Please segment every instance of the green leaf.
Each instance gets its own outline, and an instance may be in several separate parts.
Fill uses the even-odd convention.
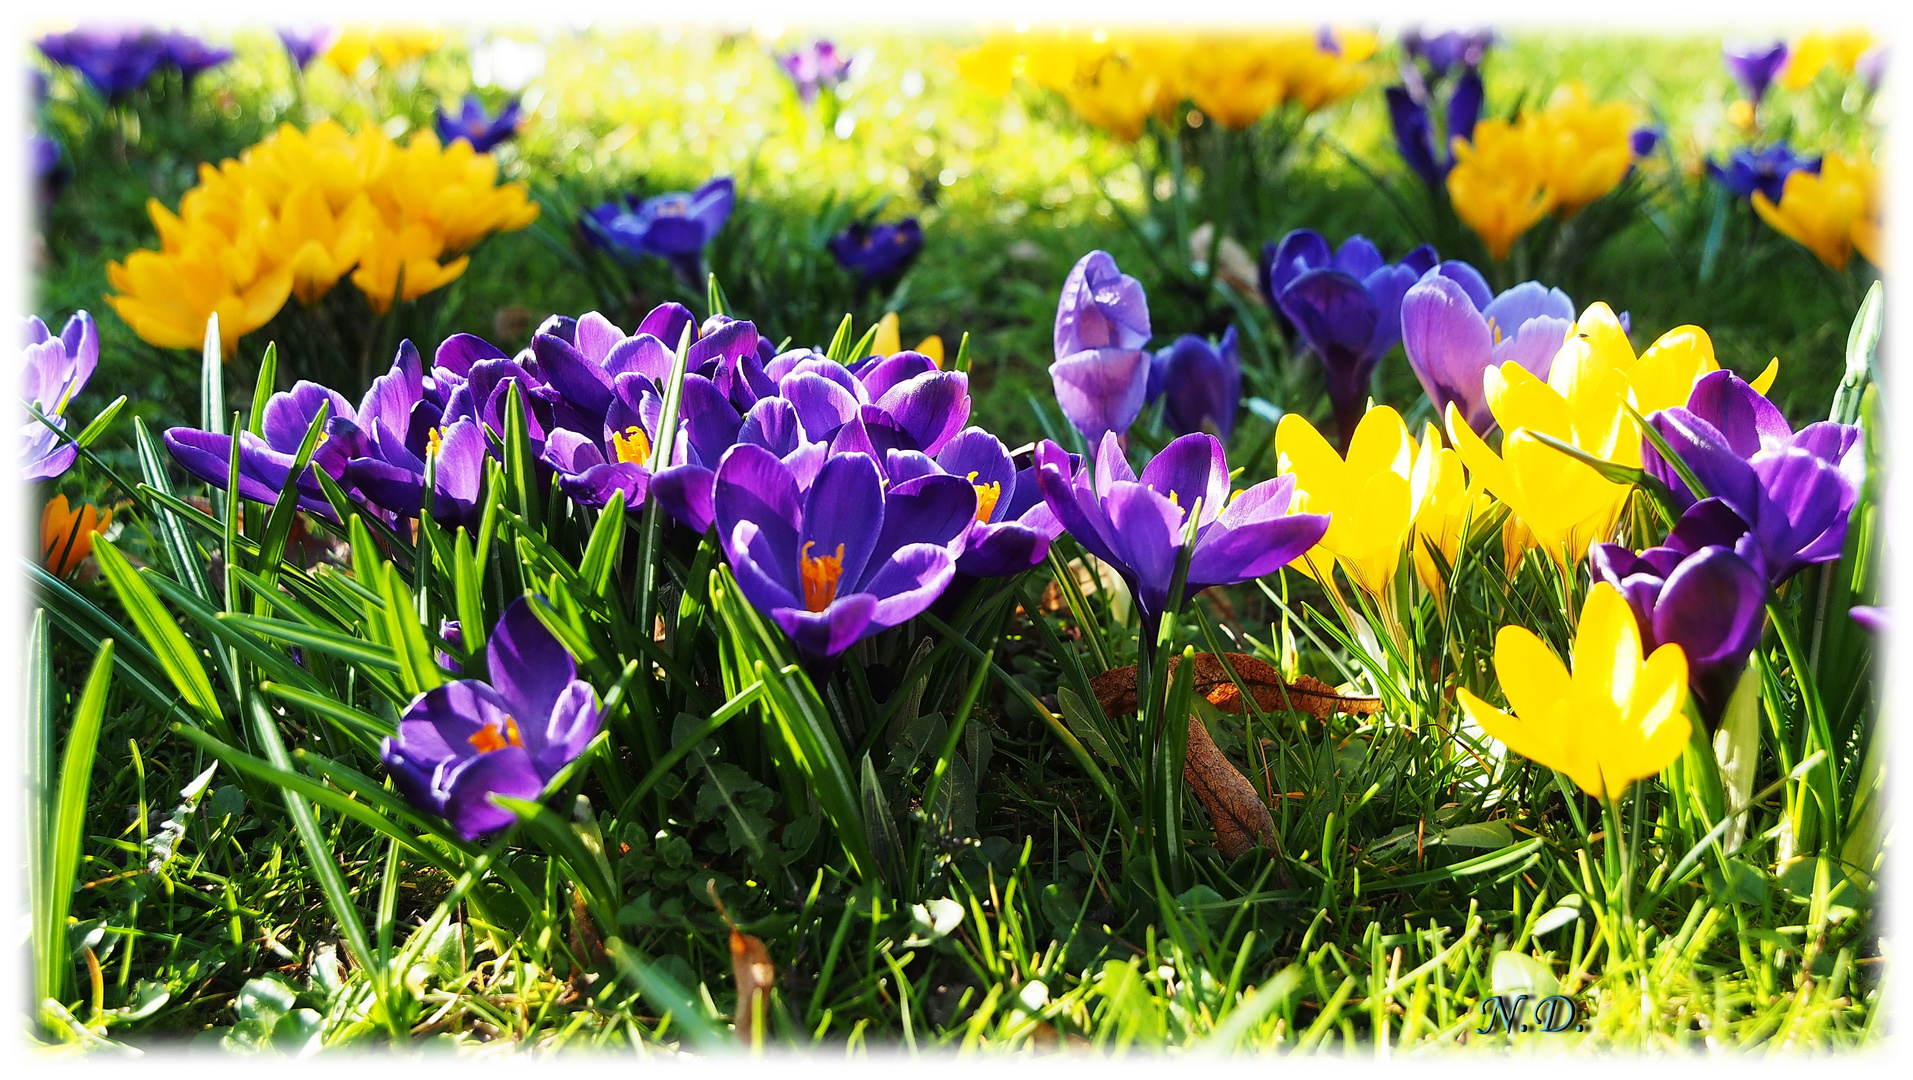
[[[1883,282],[1876,280],[1869,289],[1850,329],[1842,378],[1835,392],[1829,419],[1841,423],[1854,424],[1861,416],[1861,396],[1870,381],[1878,346],[1883,333],[1884,313]]]
[[[67,924],[72,894],[76,889],[91,775],[111,681],[114,642],[109,638],[101,644],[76,709],[62,760],[51,842],[45,847],[52,855],[40,878],[44,890],[41,900],[41,919],[35,926],[36,989],[39,1000],[64,998],[68,959]]]
[[[269,343],[261,361],[254,392],[247,430],[256,435],[263,435],[263,414],[275,387],[276,379],[276,342]]]
[[[709,273],[707,280],[707,307],[709,316],[724,316],[731,308],[715,273]]]
[[[99,413],[75,439],[75,445],[83,449],[92,445],[108,428],[128,401],[127,395],[122,395],[102,409]]]
[[[535,463],[531,448],[525,411],[517,379],[509,382],[505,406],[505,425],[503,457],[507,486],[507,498],[519,516],[528,522],[542,520],[541,493],[535,480]]]
[[[136,451],[143,480],[142,493],[162,505],[152,516],[152,522],[177,579],[188,586],[196,596],[208,603],[216,602],[205,576],[206,555],[184,527],[190,521],[211,535],[223,535],[223,526],[211,516],[176,499],[164,465],[142,419],[134,417]]]
[[[842,363],[847,361],[852,341],[851,337],[853,320],[847,312],[835,333],[826,352],[827,357]]]
[[[221,613],[220,619],[258,635],[301,647],[318,650],[356,665],[397,673],[400,669],[400,662],[390,648],[348,635],[276,619],[237,613]]]
[[[187,704],[209,722],[224,726],[224,717],[199,655],[147,584],[110,542],[102,539],[95,547],[96,561],[142,637]]]
[[[397,730],[391,723],[356,708],[331,696],[273,682],[262,682],[259,689],[263,692],[300,706],[315,715],[342,727],[347,733],[380,738],[395,736]]]
[[[617,564],[625,531],[625,502],[623,490],[615,491],[600,514],[587,545],[579,573],[583,583],[593,596],[606,597],[612,570]]]
[[[414,695],[437,688],[444,683],[443,673],[436,663],[435,651],[427,639],[405,583],[394,566],[389,562],[383,564],[376,578],[382,586],[386,604],[385,611],[388,638],[392,644],[401,683],[410,694]]]
[[[215,434],[226,434],[224,398],[222,348],[218,314],[209,315],[203,340],[201,378],[201,428]]]
[[[950,369],[968,374],[971,369],[972,362],[969,351],[970,335],[968,331],[964,331],[961,337],[959,346]]]

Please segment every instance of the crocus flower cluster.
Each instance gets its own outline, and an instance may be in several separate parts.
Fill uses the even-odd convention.
[[[539,214],[523,183],[497,184],[497,163],[461,141],[444,147],[432,132],[418,131],[402,149],[376,126],[351,134],[328,120],[303,131],[288,124],[235,160],[201,166],[199,184],[182,197],[177,216],[154,199],[147,206],[160,238],[159,250],[138,250],[107,268],[115,294],[107,300],[144,340],[163,347],[192,348],[202,343],[209,315],[219,314],[223,350],[231,356],[238,338],[266,324],[293,294],[313,305],[347,275],[376,312],[444,286],[462,274],[469,260],[461,254],[493,232],[523,228]]]
[[[688,288],[702,287],[703,252],[727,220],[736,201],[732,178],[719,176],[692,192],[672,192],[641,200],[629,195],[595,206],[579,221],[588,240],[621,259],[634,262],[649,254],[666,260]]]
[[[1526,110],[1513,122],[1492,118],[1478,122],[1471,138],[1454,143],[1455,160],[1445,182],[1458,217],[1484,240],[1494,260],[1505,260],[1515,240],[1552,211],[1566,218],[1614,188],[1626,176],[1634,161],[1634,111],[1623,102],[1591,103],[1578,83],[1559,86],[1544,109]]]
[[[1855,248],[1877,267],[1881,265],[1882,200],[1875,168],[1865,152],[1850,155],[1827,153],[1818,170],[1796,169],[1785,176],[1778,200],[1757,186],[1750,198],[1756,212],[1772,228],[1809,249],[1830,268],[1844,271]]]
[[[1374,53],[1378,40],[1368,30],[1295,29],[1243,34],[1182,36],[1043,31],[998,34],[958,57],[959,69],[968,81],[1000,97],[1018,77],[1062,95],[1074,112],[1090,123],[1124,139],[1137,139],[1150,116],[1168,120],[1184,99],[1228,129],[1247,128],[1286,102],[1308,112],[1354,93],[1368,82],[1363,63]]]
[[[448,146],[462,139],[476,152],[482,154],[489,152],[516,134],[521,116],[520,104],[516,99],[510,100],[494,114],[486,108],[481,98],[475,94],[467,94],[456,111],[441,110],[436,117],[436,129],[440,141]]]
[[[1803,89],[1829,67],[1843,76],[1850,76],[1865,68],[1868,60],[1878,56],[1883,49],[1864,28],[1852,28],[1838,31],[1814,31],[1804,34],[1791,43],[1786,64],[1777,75],[1777,81],[1786,89],[1796,91]]]
[[[39,410],[51,424],[28,415],[20,431],[22,476],[27,481],[49,479],[62,475],[77,457],[77,448],[59,434],[65,430],[64,410],[75,395],[83,388],[98,364],[99,340],[94,320],[83,310],[72,316],[56,337],[38,317],[30,316],[23,320],[21,397]]]
[[[1546,380],[1552,360],[1575,322],[1575,308],[1566,293],[1529,281],[1494,296],[1479,273],[1465,263],[1450,261],[1428,271],[1404,296],[1401,306],[1402,343],[1411,365],[1438,414],[1445,414],[1451,403],[1457,406],[1465,422],[1478,434],[1486,434],[1495,422],[1486,399],[1483,374],[1511,362]]]
[[[232,59],[232,50],[211,45],[189,34],[141,28],[85,28],[46,37],[37,42],[42,52],[52,61],[76,69],[106,100],[117,101],[145,85],[153,73],[169,65],[178,70],[187,89],[198,74]]]
[[[1821,159],[1797,155],[1785,144],[1777,143],[1763,149],[1740,148],[1732,152],[1725,164],[1707,161],[1706,173],[1739,198],[1750,199],[1758,191],[1771,203],[1777,203],[1783,198],[1785,180],[1795,172],[1820,173]]]
[[[1454,68],[1477,69],[1496,38],[1489,29],[1451,30],[1430,34],[1418,27],[1403,32],[1401,46],[1405,56],[1419,66],[1425,68],[1432,78],[1441,78]]]
[[[438,31],[430,28],[385,26],[376,28],[347,27],[339,31],[321,58],[347,78],[354,77],[369,58],[376,58],[377,63],[389,69],[395,69],[427,55],[439,47],[443,35]]]
[[[819,39],[802,46],[790,53],[778,58],[780,65],[791,80],[802,102],[806,105],[813,104],[821,91],[834,89],[849,77],[853,57],[828,40]]]
[[[1322,234],[1307,229],[1292,231],[1279,242],[1265,246],[1262,274],[1265,302],[1285,316],[1324,365],[1328,394],[1345,445],[1361,417],[1372,376],[1381,358],[1401,339],[1403,298],[1409,289],[1438,263],[1438,256],[1430,245],[1421,245],[1395,263],[1387,263],[1372,243],[1358,234],[1350,237],[1332,253]]]
[[[417,697],[400,717],[396,736],[384,740],[380,753],[400,793],[415,806],[446,819],[461,836],[474,840],[499,832],[515,820],[514,815],[491,801],[493,793],[534,801],[557,772],[581,755],[601,726],[600,705],[591,685],[577,678],[576,662],[531,611],[532,598],[519,598],[508,607],[486,642],[487,680],[463,679],[443,684]]]
[[[1686,658],[1680,645],[1664,641],[1647,654],[1633,611],[1616,587],[1605,581],[1595,583],[1580,612],[1569,668],[1530,630],[1506,625],[1497,633],[1494,665],[1510,711],[1498,710],[1465,688],[1457,690],[1457,700],[1471,722],[1516,752],[1568,775],[1582,790],[1597,797],[1618,798],[1632,781],[1657,775],[1682,754],[1692,729],[1681,707],[1688,676]]]
[[[895,285],[923,249],[922,228],[916,218],[909,217],[894,223],[858,222],[828,241],[826,246],[839,265],[857,277],[858,300],[872,287],[888,288]]]
[[[1054,330],[1054,362],[1049,367],[1055,394],[1066,419],[1093,445],[1107,432],[1125,434],[1145,404],[1150,383],[1151,357],[1143,348],[1151,334],[1147,299],[1139,282],[1122,273],[1108,253],[1094,250],[1076,262],[1061,290]]]

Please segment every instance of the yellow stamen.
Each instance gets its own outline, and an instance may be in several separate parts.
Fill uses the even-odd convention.
[[[1492,336],[1493,344],[1498,345],[1502,342],[1502,330],[1496,320],[1491,316],[1487,321]]]
[[[435,427],[428,430],[428,444],[426,454],[427,458],[435,458],[441,452],[443,428]]]
[[[812,557],[809,553],[816,541],[805,542],[800,557],[800,577],[807,611],[818,612],[825,610],[835,599],[843,569],[844,544],[840,543],[833,555]]]
[[[523,746],[519,730],[514,718],[508,714],[504,718],[501,732],[500,726],[488,723],[468,738],[468,742],[481,754],[491,753],[510,746],[517,747]]]
[[[640,427],[634,425],[625,429],[622,433],[614,432],[612,436],[618,462],[625,463],[648,464],[652,454],[652,446],[648,436]]]
[[[976,521],[981,522],[988,522],[1001,496],[1001,482],[982,484],[975,482],[979,472],[972,470],[967,475],[967,480],[973,485],[977,498],[977,506]]]

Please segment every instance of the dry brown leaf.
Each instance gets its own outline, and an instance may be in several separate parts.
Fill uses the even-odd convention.
[[[1381,712],[1380,698],[1341,695],[1321,680],[1305,674],[1286,684],[1275,667],[1246,654],[1230,653],[1224,655],[1241,683],[1249,689],[1259,707],[1265,711],[1297,710],[1323,720],[1337,712],[1353,715],[1369,715]],[[1193,691],[1226,713],[1241,714],[1244,710],[1240,692],[1223,664],[1214,654],[1200,653],[1195,656]],[[1133,665],[1106,671],[1091,680],[1091,688],[1106,715],[1115,715],[1136,710],[1136,669]],[[1173,676],[1180,658],[1171,658],[1168,667],[1169,677]]]
[[[1249,781],[1217,747],[1199,719],[1192,715],[1188,722],[1188,744],[1183,775],[1208,815],[1216,836],[1215,846],[1226,857],[1232,859],[1261,845],[1273,852],[1276,844],[1272,815]]]
[[[730,930],[729,944],[732,961],[737,1000],[734,1024],[740,1041],[747,1046],[755,1045],[756,1022],[767,1017],[770,1006],[769,994],[776,980],[776,971],[763,941],[740,931],[717,896],[714,880],[707,880],[707,888],[714,903]]]

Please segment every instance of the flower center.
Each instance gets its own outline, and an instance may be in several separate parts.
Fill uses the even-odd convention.
[[[523,747],[519,730],[514,718],[508,714],[504,718],[502,726],[489,722],[468,738],[468,742],[481,754],[487,754],[510,747]]]
[[[976,483],[977,471],[970,471],[966,478],[971,482],[977,497],[976,521],[986,523],[990,520],[1001,495],[1001,482],[993,482],[986,484]]]
[[[622,463],[647,464],[652,454],[652,446],[648,436],[639,426],[633,425],[620,432],[613,432],[612,436],[617,460]]]
[[[812,557],[809,553],[816,541],[807,541],[800,555],[800,574],[806,609],[813,612],[822,612],[835,599],[843,569],[844,544],[840,543],[833,555]]]
[[[443,427],[434,427],[428,430],[427,437],[428,441],[426,455],[428,459],[437,457],[441,452],[443,436]]]

